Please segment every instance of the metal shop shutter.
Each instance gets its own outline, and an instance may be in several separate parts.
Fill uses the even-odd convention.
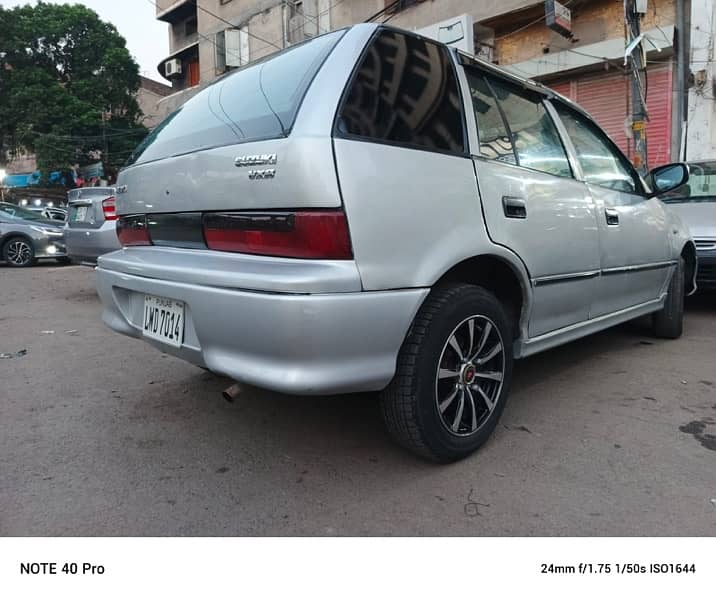
[[[647,124],[647,139],[648,163],[651,168],[670,162],[672,113],[672,70],[671,63],[657,68],[648,69],[648,86],[646,99],[650,120]]]
[[[631,158],[632,145],[625,132],[625,125],[629,110],[630,85],[628,77],[621,73],[603,73],[588,75],[554,82],[548,85],[563,95],[574,100],[590,113],[600,125],[622,150]],[[672,83],[671,63],[648,70],[647,108],[649,112],[650,120],[647,124],[648,161],[650,168],[670,161],[670,150]]]

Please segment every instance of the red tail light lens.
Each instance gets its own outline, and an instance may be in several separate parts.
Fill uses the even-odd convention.
[[[123,216],[118,219],[116,229],[118,239],[123,246],[143,246],[152,244],[148,229],[145,215],[133,215],[129,216]]]
[[[302,211],[298,212],[256,212],[209,213],[204,215],[204,234],[207,245],[210,249],[243,253],[294,258],[319,259],[353,259],[347,220],[344,211]]]
[[[116,206],[116,201],[115,197],[109,197],[102,202],[102,206],[104,215],[104,219],[109,221],[117,219]]]

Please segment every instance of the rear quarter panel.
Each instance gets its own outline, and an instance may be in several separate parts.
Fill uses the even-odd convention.
[[[469,158],[361,141],[335,139],[336,160],[355,256],[365,289],[372,290],[408,287],[431,286],[445,272],[462,260],[490,250],[485,244],[487,240],[473,165]]]

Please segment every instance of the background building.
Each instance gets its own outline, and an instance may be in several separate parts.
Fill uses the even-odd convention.
[[[141,121],[143,125],[152,130],[162,119],[165,116],[163,110],[159,106],[160,100],[173,93],[172,87],[142,76],[140,76],[140,86],[137,93],[137,101],[143,114]]]
[[[570,31],[558,33],[546,25],[546,1],[502,0],[180,0],[157,0],[156,17],[169,25],[170,54],[158,64],[159,73],[171,81],[174,92],[158,102],[157,113],[168,114],[205,85],[224,73],[309,37],[370,19],[413,30],[429,31],[430,26],[466,15],[475,54],[513,70],[517,74],[542,81],[580,103],[594,116],[627,154],[633,155],[630,106],[630,75],[624,59],[625,41],[624,0],[561,0],[571,14]],[[716,157],[716,119],[714,105],[714,0],[639,0],[646,65],[643,84],[647,115],[648,164],[652,166],[679,158]],[[677,77],[679,60],[684,62],[683,79]],[[679,32],[684,45],[679,52]]]

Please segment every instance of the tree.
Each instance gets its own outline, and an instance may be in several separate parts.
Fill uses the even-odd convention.
[[[44,171],[65,168],[77,162],[86,163],[101,154],[106,172],[113,172],[123,164],[132,149],[148,131],[138,122],[142,114],[135,98],[140,83],[138,66],[129,53],[124,39],[112,24],[102,21],[95,12],[83,5],[57,5],[40,2],[34,6],[27,5],[10,9],[0,8],[0,157],[24,151],[36,152],[39,167]]]

